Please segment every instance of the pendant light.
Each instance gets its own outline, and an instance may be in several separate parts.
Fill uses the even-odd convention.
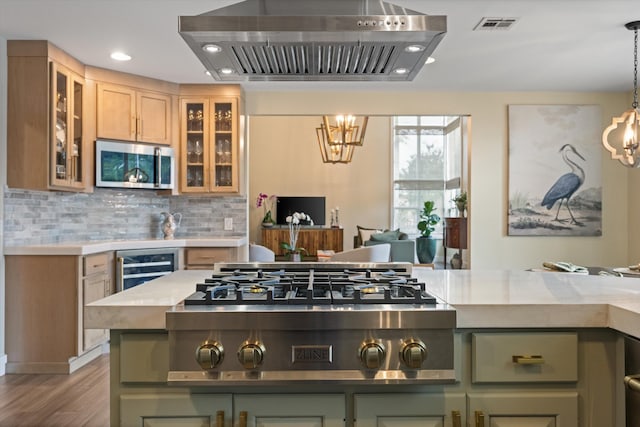
[[[619,161],[625,166],[635,168],[640,167],[639,133],[640,121],[640,112],[638,108],[637,79],[638,56],[637,52],[638,48],[638,31],[640,28],[640,21],[633,21],[625,25],[626,28],[634,31],[634,78],[633,83],[634,87],[632,108],[624,112],[621,116],[612,118],[612,122],[605,130],[602,137],[603,146],[611,153],[611,158]]]
[[[364,116],[360,122],[355,116],[349,115],[339,115],[335,117],[335,124],[331,124],[329,120],[329,116],[323,116],[323,121],[316,130],[318,142],[322,157],[323,163],[349,163],[352,159],[354,147],[363,145],[368,121],[368,116]]]

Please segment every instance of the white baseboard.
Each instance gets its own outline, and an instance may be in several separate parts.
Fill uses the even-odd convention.
[[[0,356],[0,376],[4,376],[6,373],[7,356],[8,355],[4,354]]]

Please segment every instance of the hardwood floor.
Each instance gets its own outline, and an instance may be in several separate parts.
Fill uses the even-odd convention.
[[[0,427],[74,427],[78,426],[95,427],[109,426],[109,355],[105,354],[70,375],[52,375],[8,374],[0,377]]]

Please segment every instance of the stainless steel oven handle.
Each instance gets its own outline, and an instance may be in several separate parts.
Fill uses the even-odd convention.
[[[637,375],[629,375],[624,377],[624,382],[627,388],[637,393],[640,393],[640,374],[635,374]]]
[[[162,181],[161,174],[161,151],[159,147],[155,147],[154,150],[154,154],[156,165],[156,170],[154,184],[155,187],[159,187],[162,184],[161,179]]]

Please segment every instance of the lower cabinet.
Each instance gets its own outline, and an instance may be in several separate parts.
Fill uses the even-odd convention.
[[[341,394],[300,394],[296,395],[280,394],[258,395],[244,394],[240,395],[224,394],[166,394],[158,395],[133,394],[120,396],[120,425],[124,427],[176,427],[228,427],[232,426],[243,427],[253,426],[268,427],[344,427],[345,407],[345,396]]]
[[[227,247],[209,247],[207,248],[186,248],[184,251],[184,257],[185,261],[184,266],[185,269],[205,269],[210,270],[214,268],[215,263],[237,261],[238,259],[237,248]]]
[[[578,393],[574,392],[520,392],[506,393],[502,392],[494,393],[468,393],[469,414],[470,419],[467,425],[477,427],[578,427]]]
[[[463,422],[466,418],[466,401],[464,393],[442,393],[380,394],[354,394],[354,406],[355,420],[358,427],[462,427]]]
[[[112,293],[113,278],[113,251],[83,256],[69,255],[19,255],[5,256],[5,269],[6,323],[11,326],[6,332],[7,373],[32,373],[69,374],[103,353],[100,344],[108,342],[107,330],[89,330],[84,328],[84,305]]]
[[[265,427],[345,427],[345,394],[242,394],[233,396],[234,407],[234,420],[238,427],[256,426]]]
[[[137,394],[133,395],[121,395],[120,400],[120,426],[127,427],[216,427],[232,426],[232,395],[228,394],[165,394],[161,395],[155,394]]]
[[[624,416],[616,402],[621,396],[616,375],[615,357],[620,341],[615,332],[607,330],[555,331],[458,331],[457,336],[460,356],[456,368],[460,375],[456,383],[384,388],[364,385],[323,387],[320,393],[315,385],[290,384],[286,388],[250,385],[232,388],[182,387],[168,386],[166,380],[170,368],[169,353],[170,342],[167,332],[163,331],[111,331],[111,425],[134,426],[305,427],[532,427],[624,426]]]

